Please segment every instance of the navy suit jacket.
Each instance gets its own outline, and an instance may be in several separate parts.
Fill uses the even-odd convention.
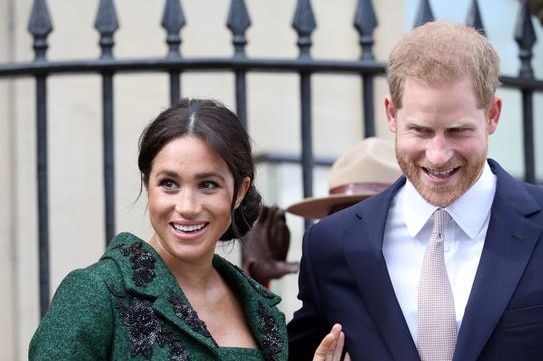
[[[323,219],[309,228],[304,236],[299,282],[299,299],[304,303],[288,324],[289,340],[289,360],[311,360],[318,344],[334,323],[342,323],[346,336],[345,347],[354,361],[421,361],[396,297],[382,252],[383,235],[390,202],[406,180],[402,177],[386,190],[355,205]],[[523,360],[543,360],[543,188],[516,180],[492,160],[487,160],[497,178],[497,187],[486,238],[476,275],[459,332],[454,357],[454,361]]]

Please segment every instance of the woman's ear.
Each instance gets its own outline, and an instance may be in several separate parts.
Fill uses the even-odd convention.
[[[235,209],[237,209],[243,200],[249,189],[251,184],[251,178],[246,176],[243,180],[238,192],[237,197],[235,204]]]
[[[141,174],[141,182],[146,193],[148,196],[148,185],[145,181],[145,176],[142,172]]]

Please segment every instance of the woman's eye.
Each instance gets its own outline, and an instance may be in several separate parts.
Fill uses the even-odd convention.
[[[174,181],[167,179],[160,181],[159,184],[160,187],[170,190],[172,189],[176,189],[177,188],[177,184]]]
[[[204,189],[214,189],[219,187],[217,183],[212,181],[205,181],[201,183],[201,187]]]

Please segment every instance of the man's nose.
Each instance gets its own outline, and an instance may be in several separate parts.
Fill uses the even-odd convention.
[[[440,134],[436,134],[431,140],[427,148],[426,153],[427,160],[434,166],[441,166],[447,163],[451,158],[453,154],[453,151],[449,142],[446,136]]]

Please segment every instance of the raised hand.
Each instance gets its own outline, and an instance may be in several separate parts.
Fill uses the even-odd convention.
[[[343,352],[344,342],[345,336],[343,332],[340,324],[335,324],[332,328],[329,334],[324,337],[320,344],[315,352],[314,356],[313,361],[341,361],[341,357]],[[343,361],[351,361],[350,355],[347,352]]]
[[[264,205],[261,215],[251,230],[243,238],[243,269],[254,279],[267,287],[271,279],[278,279],[289,273],[294,273],[298,271],[299,262],[285,262],[290,244],[290,232],[286,223],[285,211],[275,206],[269,207]]]

